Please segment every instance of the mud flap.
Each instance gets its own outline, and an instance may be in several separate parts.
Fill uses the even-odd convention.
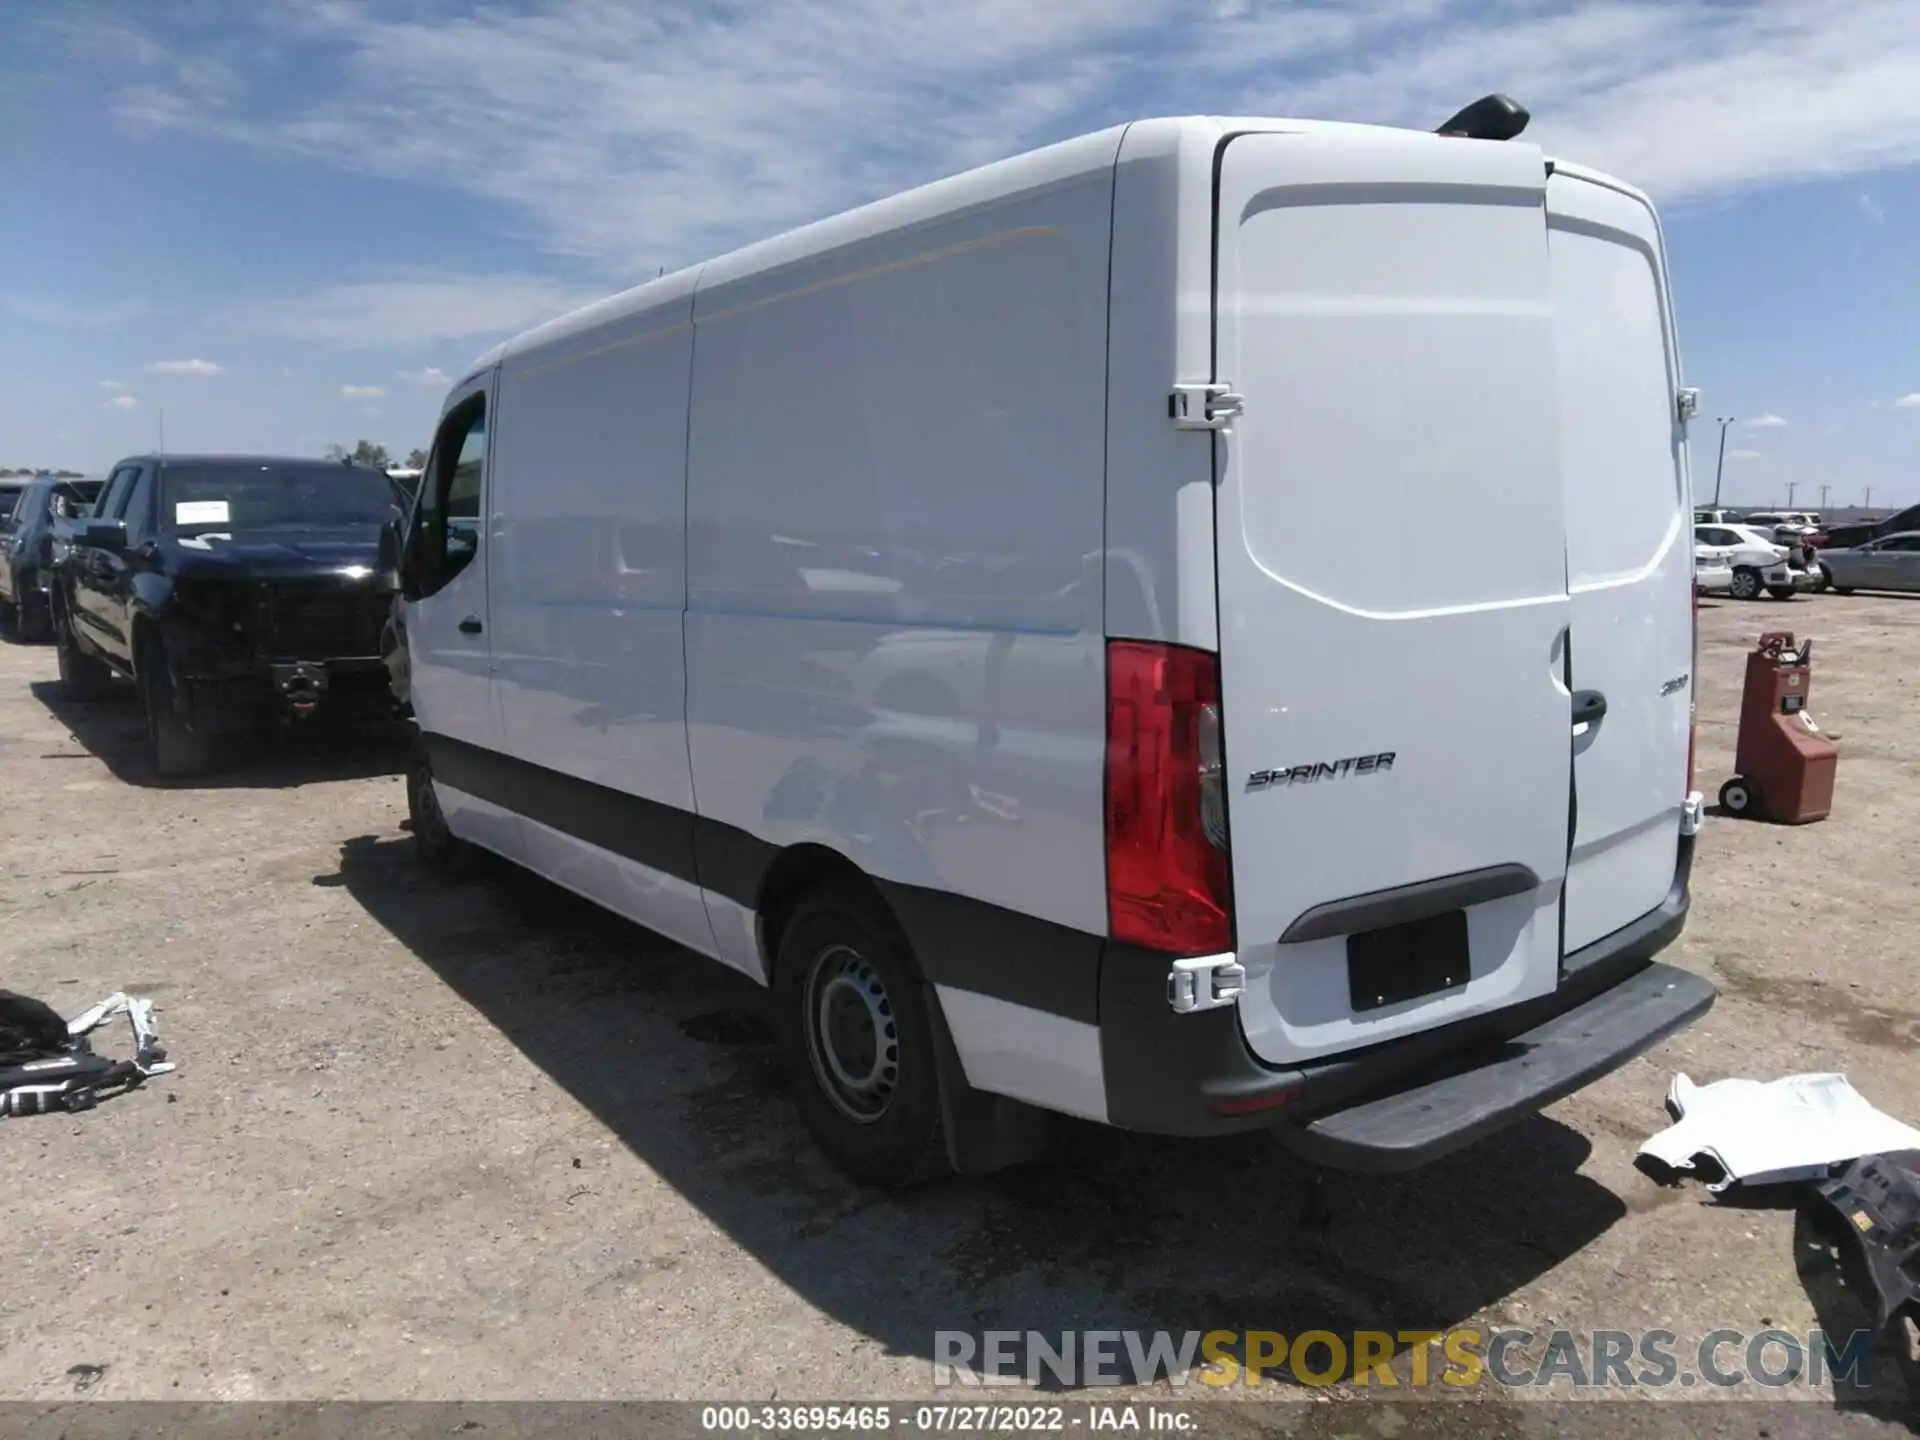
[[[930,1028],[935,1039],[943,1134],[950,1164],[958,1175],[988,1174],[1036,1158],[1045,1144],[1047,1116],[1042,1110],[1010,1098],[975,1089],[968,1082],[935,991],[931,985],[923,988]]]

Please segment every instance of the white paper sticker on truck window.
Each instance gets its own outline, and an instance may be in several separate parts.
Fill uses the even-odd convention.
[[[219,523],[229,523],[229,503],[224,500],[179,502],[176,506],[176,523],[181,525]]]

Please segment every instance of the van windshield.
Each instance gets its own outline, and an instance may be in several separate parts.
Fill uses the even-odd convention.
[[[287,463],[167,466],[162,472],[161,525],[168,533],[189,534],[231,530],[354,528],[380,526],[399,512],[402,497],[393,482],[381,470],[315,462],[311,464]]]

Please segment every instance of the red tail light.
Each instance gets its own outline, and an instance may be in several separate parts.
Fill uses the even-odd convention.
[[[1108,644],[1106,788],[1107,877],[1110,933],[1117,939],[1178,955],[1214,954],[1232,949],[1232,925],[1219,736],[1219,680],[1217,656],[1207,652],[1150,642],[1113,641]]]

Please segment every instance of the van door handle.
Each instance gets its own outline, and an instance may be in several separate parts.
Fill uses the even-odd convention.
[[[458,627],[461,633],[469,635],[476,635],[482,633],[483,625],[478,617],[470,615],[460,621]]]
[[[1602,692],[1595,690],[1579,690],[1572,693],[1572,713],[1573,729],[1576,734],[1583,733],[1591,725],[1604,717],[1608,707],[1606,698]]]

